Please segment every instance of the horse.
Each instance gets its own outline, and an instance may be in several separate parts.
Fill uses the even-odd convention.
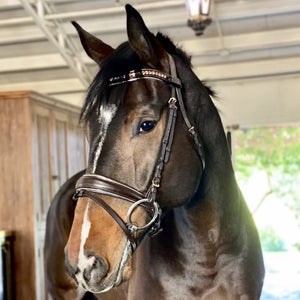
[[[85,51],[99,66],[99,71],[89,88],[81,114],[81,120],[87,127],[90,148],[87,169],[71,178],[63,187],[50,207],[47,219],[47,231],[45,249],[45,264],[48,289],[53,299],[125,299],[132,300],[233,299],[252,300],[259,299],[264,279],[264,265],[257,229],[236,181],[228,145],[219,114],[211,98],[212,92],[192,71],[190,58],[166,36],[160,33],[155,35],[150,32],[139,13],[131,5],[126,5],[128,40],[115,49],[86,31],[77,23],[73,22]]]

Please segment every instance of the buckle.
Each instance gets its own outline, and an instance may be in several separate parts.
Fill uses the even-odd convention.
[[[78,199],[79,198],[83,196],[84,191],[82,190],[76,190],[75,194],[73,195],[72,200],[77,201]]]
[[[160,186],[160,184],[159,183],[155,183],[154,178],[152,181],[152,186],[159,188]]]
[[[156,220],[154,224],[149,233],[150,237],[158,235],[159,233],[163,231],[163,228],[161,228],[161,221],[162,211],[159,207],[159,212],[158,212]]]
[[[174,97],[171,97],[168,101],[169,104],[175,104],[177,101],[178,100]]]
[[[161,210],[158,203],[156,201],[152,202],[148,199],[147,198],[136,201],[132,204],[127,213],[127,228],[133,233],[136,231],[146,229],[153,225],[153,224],[157,224],[156,223],[159,218],[160,220]],[[131,221],[131,216],[133,212],[138,206],[142,204],[143,203],[151,203],[153,206],[153,214],[152,218],[148,223],[143,226],[135,226]]]

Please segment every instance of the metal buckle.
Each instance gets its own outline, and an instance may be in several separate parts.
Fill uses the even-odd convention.
[[[159,188],[160,186],[160,184],[159,183],[155,183],[154,179],[152,179],[152,186]]]
[[[151,229],[149,233],[150,236],[155,236],[159,234],[159,233],[163,231],[163,228],[161,228],[161,220],[162,210],[159,208],[158,216],[156,222],[155,222],[153,227]]]
[[[73,195],[72,200],[76,202],[77,201],[79,200],[77,199],[83,196],[83,190],[76,190],[75,194]]]
[[[169,104],[175,104],[177,101],[178,100],[174,97],[171,97],[168,101]]]
[[[147,199],[143,199],[139,200],[132,204],[128,211],[127,216],[127,225],[128,229],[132,232],[145,229],[149,227],[157,221],[157,219],[160,215],[160,209],[159,204],[155,201],[153,202],[146,198]],[[134,210],[142,203],[152,203],[154,211],[152,219],[145,225],[143,226],[138,226],[134,225],[131,221],[131,216]]]

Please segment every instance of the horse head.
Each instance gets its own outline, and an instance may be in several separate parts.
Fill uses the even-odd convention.
[[[190,201],[197,192],[204,167],[204,156],[198,127],[202,124],[199,120],[199,100],[195,95],[201,93],[204,98],[209,98],[207,91],[191,70],[188,57],[173,45],[169,39],[160,34],[155,36],[147,28],[138,12],[129,5],[126,5],[128,41],[114,49],[81,28],[78,24],[74,23],[86,53],[99,65],[100,69],[89,89],[82,111],[81,119],[87,124],[90,148],[87,172],[77,183],[77,204],[71,232],[65,249],[67,269],[79,286],[86,290],[96,293],[104,292],[130,278],[133,269],[132,256],[136,247],[144,237],[158,230],[160,220],[167,209],[184,205]],[[199,90],[189,88],[196,82]]]

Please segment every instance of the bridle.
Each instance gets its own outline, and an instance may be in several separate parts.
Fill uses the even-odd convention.
[[[154,235],[160,231],[160,225],[163,214],[161,209],[156,199],[162,176],[164,166],[169,160],[177,116],[178,105],[186,125],[190,134],[193,138],[196,149],[201,161],[203,172],[205,168],[205,163],[203,150],[197,134],[194,128],[189,121],[183,101],[181,90],[181,82],[177,75],[174,58],[169,54],[170,75],[166,74],[154,69],[143,69],[136,71],[131,71],[127,74],[111,78],[108,86],[114,86],[142,79],[154,79],[162,81],[171,86],[171,96],[168,102],[168,110],[166,124],[161,144],[159,156],[154,171],[152,182],[146,194],[144,194],[137,190],[129,186],[104,176],[93,174],[84,174],[78,181],[76,185],[76,192],[73,199],[77,200],[81,197],[86,197],[92,200],[105,209],[117,223],[121,228],[130,242],[133,252],[141,241],[147,234]],[[127,217],[126,224],[123,220],[105,201],[100,198],[101,195],[106,195],[130,202],[132,203],[127,213]],[[145,226],[137,226],[132,223],[131,218],[132,214],[137,207],[142,207],[149,215],[151,219]],[[143,231],[138,238],[137,235],[138,231]]]

